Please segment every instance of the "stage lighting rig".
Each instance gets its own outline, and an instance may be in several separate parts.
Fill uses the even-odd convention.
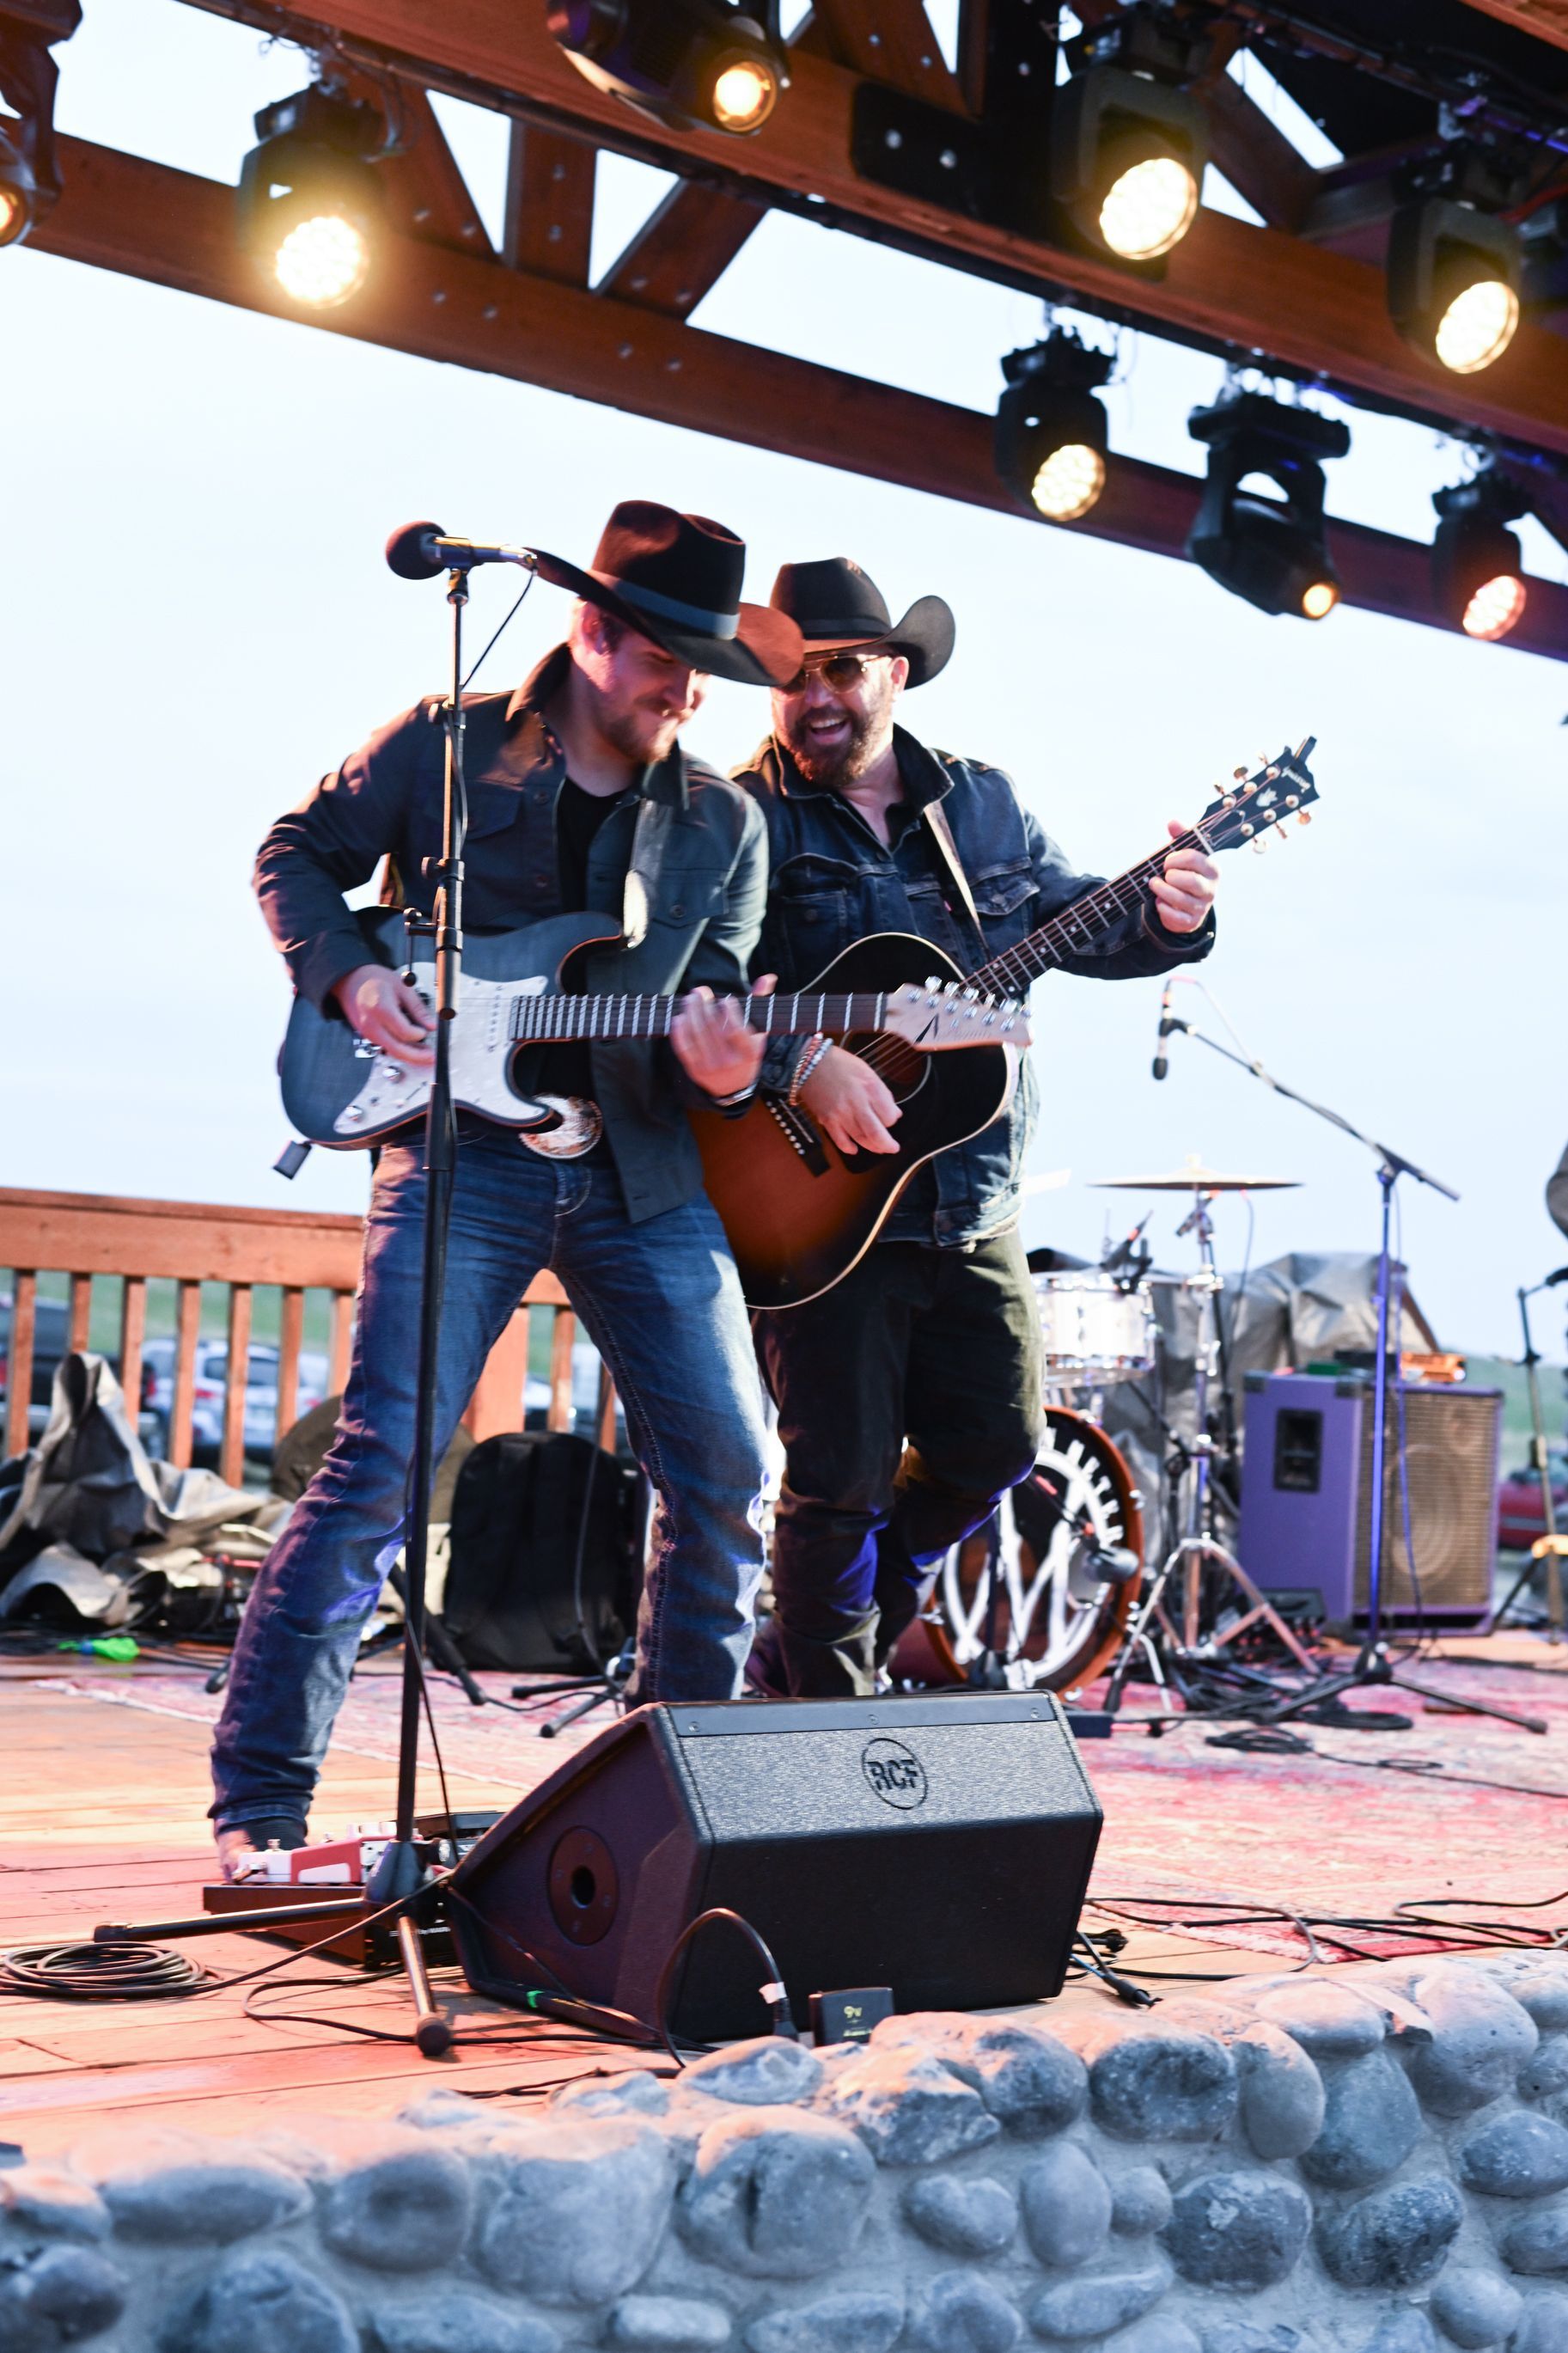
[[[268,275],[292,300],[313,310],[336,307],[358,293],[371,271],[377,241],[384,227],[384,193],[372,159],[397,152],[395,129],[377,108],[317,84],[258,111],[254,121],[258,143],[245,158],[237,191],[241,237]]]
[[[1323,461],[1347,453],[1351,437],[1343,422],[1254,393],[1240,393],[1190,414],[1187,429],[1210,450],[1205,491],[1186,542],[1186,554],[1219,584],[1270,615],[1289,614],[1314,620],[1324,618],[1340,598],[1339,580],[1325,544]],[[1244,485],[1257,474],[1280,492],[1279,502],[1259,495]]]
[[[790,79],[779,19],[779,0],[761,0],[754,13],[731,0],[549,0],[546,19],[550,31],[580,72],[594,85],[665,125],[746,136],[757,132],[769,118]]]
[[[1445,195],[1426,195],[1399,206],[1391,219],[1386,266],[1388,308],[1394,325],[1413,346],[1454,374],[1475,374],[1493,364],[1507,349],[1519,324],[1521,259],[1518,235],[1509,224],[1474,206]]]
[[[1489,466],[1470,480],[1434,493],[1433,504],[1439,517],[1433,545],[1434,594],[1439,609],[1450,622],[1473,638],[1492,641],[1504,638],[1522,617],[1527,597],[1520,541],[1506,526],[1529,511],[1529,500],[1519,486]]]
[[[0,9],[0,99],[12,112],[0,115],[0,248],[23,241],[38,217],[58,199],[60,185],[54,148],[53,115],[58,70],[49,45],[70,37],[80,22],[79,0],[37,0],[22,14]]]
[[[1086,240],[1135,265],[1155,265],[1187,234],[1198,210],[1208,142],[1204,111],[1181,83],[1201,68],[1204,48],[1181,35],[1163,12],[1134,7],[1111,25],[1083,34],[1064,47],[1072,74],[1054,94],[1049,137],[1051,192]]]
[[[1074,522],[1092,509],[1104,487],[1109,437],[1105,409],[1094,393],[1109,380],[1114,355],[1087,348],[1075,332],[1057,328],[1040,344],[1006,354],[1002,363],[1006,384],[998,405],[994,438],[995,461],[999,476],[1024,503],[1047,519],[1058,522]]]

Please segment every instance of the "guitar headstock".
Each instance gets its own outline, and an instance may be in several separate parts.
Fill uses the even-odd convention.
[[[1237,767],[1233,785],[1216,796],[1193,828],[1211,852],[1250,844],[1260,850],[1270,830],[1283,837],[1284,828],[1292,818],[1303,825],[1310,822],[1309,810],[1321,796],[1306,762],[1317,741],[1310,735],[1293,753],[1289,747],[1251,773]]]
[[[1027,1012],[1017,1000],[986,994],[957,982],[943,983],[932,978],[923,987],[906,983],[886,999],[883,1028],[923,1052],[987,1044],[1027,1047],[1031,1040]]]

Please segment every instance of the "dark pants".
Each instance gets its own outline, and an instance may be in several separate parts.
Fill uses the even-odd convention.
[[[1029,1472],[1042,1427],[1038,1316],[1024,1250],[1016,1231],[965,1251],[898,1241],[875,1244],[853,1271],[818,1300],[788,1311],[758,1313],[752,1323],[759,1356],[777,1406],[786,1467],[775,1523],[773,1570],[776,1621],[770,1668],[796,1696],[865,1695],[879,1662],[917,1611],[921,1586],[944,1552],[986,1519],[1000,1495]]]

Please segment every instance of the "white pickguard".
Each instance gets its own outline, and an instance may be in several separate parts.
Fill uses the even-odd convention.
[[[458,1103],[506,1124],[519,1126],[549,1118],[554,1103],[520,1098],[508,1083],[507,1071],[512,1051],[511,1016],[515,1002],[546,992],[551,979],[542,974],[498,983],[465,974],[460,982],[459,1011],[452,1025],[449,1056],[452,1096]],[[420,1113],[429,1092],[429,1073],[407,1069],[395,1056],[362,1041],[357,1050],[366,1061],[365,1083],[334,1120],[335,1131],[344,1135],[373,1132]],[[434,964],[415,963],[415,986],[428,1005],[435,1002]]]

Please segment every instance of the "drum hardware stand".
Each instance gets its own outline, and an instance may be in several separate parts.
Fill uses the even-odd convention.
[[[1187,1035],[1245,1071],[1279,1095],[1312,1113],[1376,1155],[1382,1205],[1376,1299],[1377,1315],[1373,1392],[1373,1425],[1367,1635],[1352,1668],[1341,1674],[1321,1676],[1256,1719],[1268,1724],[1336,1698],[1348,1688],[1394,1685],[1468,1713],[1494,1716],[1544,1735],[1543,1721],[1444,1692],[1396,1671],[1382,1629],[1382,1589],[1387,1499],[1384,1492],[1389,1392],[1389,1351],[1391,1329],[1396,1348],[1404,1302],[1395,1298],[1397,1278],[1391,1246],[1393,1193],[1400,1175],[1408,1175],[1455,1202],[1459,1195],[1434,1176],[1356,1127],[1342,1114],[1276,1079],[1259,1060],[1231,1050],[1180,1017],[1170,1018],[1169,1029]],[[1290,1650],[1302,1656],[1293,1637],[1287,1637]],[[1396,1438],[1402,1470],[1404,1448]]]
[[[1194,1189],[1194,1206],[1178,1229],[1178,1236],[1196,1235],[1203,1271],[1190,1281],[1200,1298],[1200,1322],[1194,1362],[1194,1437],[1187,1451],[1193,1463],[1186,1531],[1161,1566],[1129,1625],[1107,1687],[1105,1708],[1109,1714],[1119,1708],[1135,1651],[1151,1651],[1150,1621],[1157,1616],[1171,1635],[1177,1671],[1174,1688],[1181,1694],[1180,1666],[1198,1661],[1198,1616],[1202,1574],[1206,1564],[1217,1567],[1239,1588],[1250,1606],[1223,1634],[1210,1637],[1210,1648],[1222,1649],[1254,1624],[1266,1623],[1310,1676],[1316,1671],[1310,1656],[1235,1556],[1219,1543],[1214,1528],[1213,1434],[1208,1408],[1210,1382],[1222,1363],[1217,1300],[1222,1282],[1215,1263],[1209,1197],[1200,1187]],[[1178,1569],[1183,1578],[1182,1629],[1177,1637],[1164,1607],[1166,1588]]]
[[[1504,1601],[1490,1613],[1480,1630],[1492,1632],[1509,1615],[1542,1557],[1547,1561],[1547,1609],[1550,1642],[1563,1641],[1563,1600],[1561,1560],[1568,1546],[1568,1537],[1557,1531],[1547,1443],[1538,1374],[1540,1356],[1533,1347],[1528,1303],[1531,1296],[1568,1280],[1568,1270],[1565,1266],[1535,1285],[1517,1290],[1523,1340],[1522,1367],[1526,1370],[1532,1428],[1531,1460],[1540,1482],[1544,1530]]]

